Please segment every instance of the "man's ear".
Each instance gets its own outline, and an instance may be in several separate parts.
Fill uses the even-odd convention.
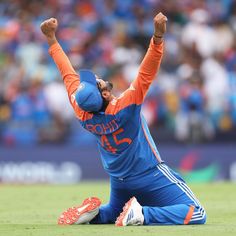
[[[107,90],[104,90],[102,93],[102,97],[107,100],[111,95],[111,92]]]

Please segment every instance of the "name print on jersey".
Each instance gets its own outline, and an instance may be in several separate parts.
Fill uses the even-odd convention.
[[[90,124],[86,124],[85,127],[87,130],[93,133],[100,135],[113,132],[119,128],[119,124],[118,126],[116,119],[114,119],[105,124],[104,123]]]
[[[129,138],[122,138],[124,130],[123,128],[119,128],[119,126],[116,119],[114,119],[105,124],[104,123],[98,124],[86,124],[85,127],[87,130],[96,134],[101,135],[100,140],[101,146],[106,150],[111,153],[116,154],[119,149],[119,147],[118,146],[124,143],[127,143],[128,145],[132,143],[132,140]]]

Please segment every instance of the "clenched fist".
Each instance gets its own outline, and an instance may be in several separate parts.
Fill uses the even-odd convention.
[[[167,17],[160,12],[161,13],[159,13],[155,16],[153,20],[154,22],[154,39],[156,40],[160,39],[161,40],[163,36],[166,31],[166,27]]]
[[[55,36],[55,33],[57,29],[58,25],[58,23],[56,19],[55,18],[51,18],[47,20],[46,20],[43,22],[42,22],[40,26],[41,30],[45,36],[50,38],[51,36],[51,38]]]
[[[40,26],[41,30],[46,37],[49,45],[50,46],[57,42],[57,40],[55,35],[56,29],[57,31],[58,24],[57,19],[53,18],[49,18],[51,19],[46,20],[43,22],[42,22]]]

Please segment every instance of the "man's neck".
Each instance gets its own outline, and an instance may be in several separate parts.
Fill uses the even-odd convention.
[[[116,97],[113,95],[111,95],[109,99],[109,103],[110,102]]]

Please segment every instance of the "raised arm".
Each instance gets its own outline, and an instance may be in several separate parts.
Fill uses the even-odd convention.
[[[155,76],[160,66],[163,53],[163,36],[166,31],[166,27],[167,17],[160,13],[155,16],[154,21],[154,34],[152,38],[147,52],[141,64],[137,78],[133,81],[129,88],[123,93],[121,95],[118,99],[118,111],[133,104],[141,105],[150,86],[152,82],[155,78]],[[113,111],[107,111],[111,113]]]
[[[136,102],[141,103],[145,97],[146,94],[152,82],[155,78],[155,76],[160,66],[163,53],[163,36],[166,31],[166,27],[167,17],[165,16],[161,13],[160,13],[155,16],[154,21],[154,34],[152,38],[147,52],[141,64],[137,78],[134,80],[131,86],[135,89],[136,93]]]
[[[50,18],[42,23],[40,27],[48,42],[49,48],[49,53],[53,59],[59,70],[65,85],[66,89],[68,93],[69,99],[75,111],[77,116],[79,119],[83,119],[86,112],[82,111],[78,106],[75,101],[74,96],[75,91],[78,89],[79,83],[79,77],[78,75],[73,68],[68,58],[61,47],[56,38],[56,32],[58,25],[58,21],[54,18]]]

